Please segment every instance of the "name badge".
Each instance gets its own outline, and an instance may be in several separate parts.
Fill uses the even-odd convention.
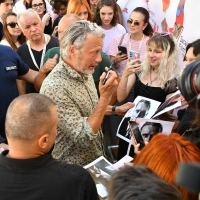
[[[4,68],[7,70],[5,71],[17,70],[18,69],[17,66],[11,66]]]

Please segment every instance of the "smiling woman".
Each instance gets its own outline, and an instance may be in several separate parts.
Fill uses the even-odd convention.
[[[15,13],[11,12],[6,15],[3,25],[4,36],[0,44],[1,44],[9,46],[15,50],[26,41],[26,39],[17,23],[17,15]]]
[[[141,62],[143,59],[146,47],[146,43],[151,35],[153,34],[153,30],[149,22],[149,17],[150,17],[148,12],[145,8],[141,7],[136,7],[133,11],[130,16],[128,21],[127,22],[129,29],[129,33],[128,33],[123,36],[118,36],[113,39],[108,48],[108,53],[110,57],[110,59],[114,61],[116,70],[118,72],[119,76],[121,76],[125,67],[127,62],[127,58],[130,56],[130,52],[133,51],[138,53],[136,54],[140,55]],[[123,54],[121,54],[123,53],[118,51],[118,46],[123,46],[127,48],[127,53]]]
[[[31,8],[36,11],[42,20],[42,21],[44,28],[44,33],[51,35],[53,30],[52,25],[52,19],[50,15],[51,14],[46,11],[46,4],[45,0],[30,0],[29,4],[30,8]]]
[[[124,71],[119,85],[117,91],[117,97],[118,101],[123,102],[127,97],[132,102],[138,96],[140,96],[152,99],[158,101],[162,103],[174,93],[177,89],[177,82],[176,77],[179,73],[177,63],[178,58],[177,51],[176,39],[171,35],[167,33],[156,33],[148,40],[145,54],[144,59],[141,65],[136,64],[137,60],[133,60],[127,63],[126,67]],[[119,145],[118,156],[119,159],[126,155],[128,144],[120,139]],[[169,115],[165,115],[165,121],[171,121],[173,116]],[[134,93],[134,97],[130,97],[132,91]],[[138,74],[139,71],[141,71],[139,75]]]

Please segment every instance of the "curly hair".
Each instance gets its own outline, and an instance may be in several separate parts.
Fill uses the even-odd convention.
[[[148,41],[146,45],[146,50],[143,62],[142,63],[142,73],[140,74],[140,78],[145,78],[149,75],[151,66],[148,54],[148,49],[150,44],[152,44],[157,48],[161,48],[163,51],[162,57],[158,69],[158,83],[160,87],[164,89],[166,87],[167,87],[166,83],[170,80],[171,80],[179,74],[178,61],[178,53],[176,41],[175,37],[171,35],[163,36],[160,34],[154,34]]]
[[[176,185],[174,181],[176,176],[177,171],[181,162],[195,162],[200,163],[200,152],[198,148],[191,142],[187,140],[178,134],[174,133],[169,134],[171,135],[159,134],[155,135],[151,140],[141,151],[141,153],[136,156],[134,160],[134,165],[144,165],[150,168],[162,178],[169,183],[175,185],[182,195],[184,200],[194,200],[198,199],[196,195],[190,193],[184,189]]]
[[[17,19],[17,14],[13,12],[9,12],[6,16],[4,21],[3,23],[3,27],[4,35],[3,39],[6,39],[7,41],[14,50],[17,50],[17,47],[15,42],[14,42],[12,37],[8,30],[7,25],[7,18],[10,16],[15,16]],[[22,32],[20,36],[18,36],[17,40],[19,43],[21,45],[26,42],[26,38]]]
[[[86,8],[88,13],[88,18],[87,20],[92,22],[93,14],[87,1],[85,0],[71,0],[68,2],[67,13],[68,14],[75,14],[79,15],[80,8],[83,4]]]
[[[96,22],[100,27],[102,24],[102,22],[100,16],[100,11],[103,6],[108,6],[113,8],[113,19],[111,20],[111,24],[112,26],[116,26],[118,22],[118,14],[117,3],[113,0],[100,0],[97,5],[95,14],[94,15],[93,22]]]

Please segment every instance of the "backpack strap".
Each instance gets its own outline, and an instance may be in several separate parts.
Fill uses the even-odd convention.
[[[120,47],[121,45],[126,33],[124,34],[123,34],[120,40],[119,45]]]

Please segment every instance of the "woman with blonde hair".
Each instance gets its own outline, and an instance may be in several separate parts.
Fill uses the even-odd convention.
[[[178,134],[174,133],[169,134],[171,135],[159,134],[155,135],[145,147],[141,151],[134,159],[134,165],[144,165],[148,167],[152,170],[162,178],[169,183],[177,187],[181,194],[184,200],[197,200],[199,195],[193,194],[180,187],[175,184],[175,179],[179,166],[181,162],[191,162],[200,163],[200,152],[198,148],[191,142],[187,140]]]
[[[175,38],[168,33],[155,33],[147,42],[145,55],[142,64],[137,64],[138,60],[132,60],[128,62],[121,78],[117,91],[117,98],[119,102],[123,102],[126,98],[133,102],[137,96],[141,96],[152,99],[158,101],[162,103],[168,98],[175,92],[177,91],[177,82],[176,77],[179,73],[178,64],[178,52]],[[119,145],[118,156],[118,160],[127,154],[128,143],[120,139]],[[175,119],[174,116],[167,113],[163,119],[170,121]],[[135,94],[132,96],[130,95]]]
[[[87,1],[88,0],[70,0],[68,4],[67,10],[67,14],[75,14],[79,16],[82,20],[85,20],[92,21],[93,15],[93,14]]]

